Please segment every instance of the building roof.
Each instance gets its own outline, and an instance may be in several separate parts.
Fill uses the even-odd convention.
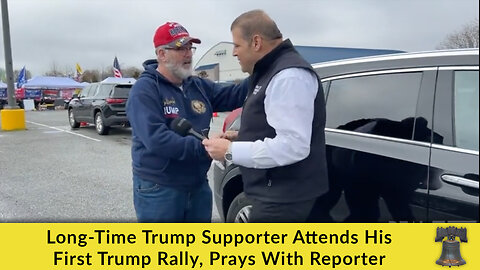
[[[214,67],[218,65],[218,63],[214,63],[216,64],[209,64],[201,66],[197,68],[195,68],[195,71],[199,71],[213,69]]]
[[[404,51],[397,50],[375,49],[352,48],[336,47],[327,47],[305,46],[294,46],[297,51],[311,64],[329,61],[331,61],[349,58],[363,57],[367,56],[398,53],[403,53]]]
[[[241,67],[233,52],[234,48],[234,44],[231,42],[227,42],[220,42],[209,49],[196,63],[194,69],[197,74],[203,71],[212,71],[216,74],[210,74],[213,80],[226,81],[233,81],[245,78],[249,75],[242,71]],[[317,64],[326,62],[342,60],[342,59],[361,58],[368,56],[403,53],[405,52],[399,50],[377,49],[354,48],[336,47],[307,46],[293,45],[296,49],[305,59],[310,64]],[[218,68],[214,65],[219,65]]]
[[[329,61],[351,58],[379,55],[386,54],[405,53],[405,51],[398,50],[384,49],[355,48],[341,47],[306,46],[294,45],[295,49],[311,64]],[[218,47],[228,45],[233,49],[233,43],[231,42],[223,41],[218,43],[209,49],[199,60],[196,65],[203,63],[203,59],[209,54],[215,51]],[[197,71],[204,70],[212,68],[214,64],[207,63],[194,69]],[[229,56],[227,57],[234,59],[235,57],[229,53],[225,53]]]

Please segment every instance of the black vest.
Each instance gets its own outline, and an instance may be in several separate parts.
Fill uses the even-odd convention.
[[[268,169],[257,169],[240,167],[244,184],[244,192],[250,197],[264,201],[275,202],[293,202],[307,200],[320,196],[328,190],[327,169],[325,151],[325,106],[324,95],[320,80],[317,76],[319,86],[314,105],[315,107],[312,128],[312,135],[309,156],[303,160],[290,165]],[[254,141],[266,138],[272,138],[276,136],[275,130],[267,123],[264,105],[265,91],[272,77],[282,70],[289,68],[303,68],[309,70],[316,76],[316,74],[309,64],[298,54],[289,40],[286,40],[256,63],[253,72],[248,97],[244,103],[238,141]],[[284,117],[289,117],[287,110]]]

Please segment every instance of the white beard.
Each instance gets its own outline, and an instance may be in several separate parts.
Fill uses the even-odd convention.
[[[170,62],[172,61],[168,61],[165,63],[165,67],[175,76],[183,80],[187,78],[192,75],[192,68],[190,65],[190,68],[184,68],[180,65],[175,63]]]

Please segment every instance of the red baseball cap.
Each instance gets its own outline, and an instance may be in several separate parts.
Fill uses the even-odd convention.
[[[197,38],[190,37],[189,33],[183,26],[178,23],[174,22],[168,22],[160,26],[159,26],[155,32],[153,39],[154,46],[155,48],[159,46],[166,45],[173,47],[181,47],[190,42],[196,43],[198,44],[202,42]]]

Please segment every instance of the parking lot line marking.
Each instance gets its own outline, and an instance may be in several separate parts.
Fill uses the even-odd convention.
[[[39,123],[28,121],[25,122],[29,123],[45,127],[56,130],[68,133],[74,135],[78,136],[95,141],[100,142],[101,140],[93,138],[80,134],[66,130],[54,127]]]

